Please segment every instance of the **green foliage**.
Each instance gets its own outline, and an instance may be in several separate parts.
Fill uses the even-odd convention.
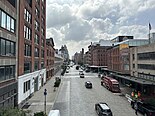
[[[34,116],[46,116],[48,115],[44,114],[44,112],[40,111],[42,112],[38,112],[34,113]]]
[[[24,111],[20,109],[16,108],[4,108],[6,109],[1,109],[0,112],[0,116],[26,116],[26,114],[30,113],[28,111]]]

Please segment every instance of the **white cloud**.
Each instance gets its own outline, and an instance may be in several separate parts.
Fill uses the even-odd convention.
[[[110,19],[108,18],[105,19],[105,20],[98,18],[99,19],[95,18],[92,18],[94,19],[90,20],[90,24],[91,24],[93,29],[101,32],[106,32],[110,33],[111,29],[112,31],[113,25]]]
[[[155,5],[155,4],[154,0],[47,0],[47,19],[47,38],[49,37],[53,37],[56,47],[60,47],[65,44],[66,44],[70,52],[70,56],[72,56],[75,52],[79,52],[82,48],[87,48],[90,43],[91,42],[98,41],[101,39],[111,39],[117,36],[122,35],[132,35],[136,37],[134,38],[146,38],[148,33],[148,29],[147,25],[149,20],[148,19],[152,20],[151,25],[152,23],[152,28],[155,24],[153,15],[147,13],[154,13]]]
[[[124,26],[120,27],[119,32],[120,35],[134,35],[134,38],[147,38],[147,33],[148,31],[146,26],[138,25],[134,25],[130,26]]]
[[[47,6],[48,11],[47,14],[47,27],[53,27],[62,26],[66,24],[71,22],[71,21],[75,20],[76,16],[75,18],[73,11],[72,13],[72,8],[68,5],[67,4],[61,5],[60,5],[56,3],[52,4],[51,4]]]

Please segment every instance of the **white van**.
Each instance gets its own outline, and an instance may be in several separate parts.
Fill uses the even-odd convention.
[[[47,115],[50,116],[60,116],[60,111],[58,110],[50,110],[49,114]]]

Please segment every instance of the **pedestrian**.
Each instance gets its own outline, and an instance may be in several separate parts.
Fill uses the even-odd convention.
[[[138,109],[137,102],[136,100],[134,105],[135,113],[137,116],[138,116]]]

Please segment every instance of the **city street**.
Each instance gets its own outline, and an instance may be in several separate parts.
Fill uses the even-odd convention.
[[[111,109],[113,113],[113,116],[136,116],[134,111],[131,107],[130,104],[124,96],[119,96],[119,94],[115,94],[107,90],[107,89],[100,85],[100,78],[98,78],[96,73],[88,73],[84,72],[85,76],[85,78],[80,78],[79,75],[79,70],[76,70],[74,65],[74,67],[69,68],[69,73],[66,73],[62,78],[62,82],[59,94],[53,107],[53,109],[59,109],[61,114],[61,116],[97,116],[96,112],[94,108],[95,103],[100,102],[106,102],[109,106]],[[85,83],[86,81],[90,81],[93,83],[93,87],[92,89],[88,89],[85,87]]]

